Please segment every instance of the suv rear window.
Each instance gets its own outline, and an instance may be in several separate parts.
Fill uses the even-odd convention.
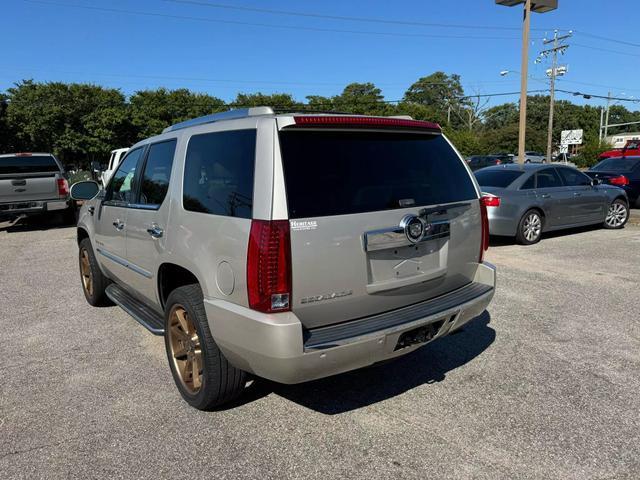
[[[280,133],[280,141],[287,194],[289,218],[300,218],[340,215],[447,203],[477,198],[476,190],[467,169],[443,136],[408,133],[285,130]]]
[[[524,173],[522,171],[506,170],[481,170],[475,173],[476,178],[480,186],[504,188],[508,187],[512,183]]]
[[[54,159],[51,155],[34,155],[30,156],[13,156],[0,158],[0,174],[25,173],[58,172],[60,172],[60,168]]]

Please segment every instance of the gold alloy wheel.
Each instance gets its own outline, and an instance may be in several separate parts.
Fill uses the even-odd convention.
[[[168,338],[170,349],[171,359],[182,384],[190,394],[196,394],[200,389],[202,385],[202,353],[200,340],[194,325],[187,311],[180,305],[174,305],[170,311],[169,318]]]
[[[80,267],[83,287],[90,297],[93,295],[93,281],[88,251],[86,249],[82,249],[80,259]]]

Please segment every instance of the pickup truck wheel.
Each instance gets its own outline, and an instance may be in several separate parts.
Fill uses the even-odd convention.
[[[620,229],[624,227],[629,218],[629,208],[626,202],[621,199],[615,199],[610,205],[603,226],[608,229]]]
[[[204,307],[202,290],[198,284],[192,284],[175,289],[168,297],[165,309],[165,345],[171,371],[178,389],[187,403],[199,410],[211,410],[238,397],[243,392],[247,378],[247,374],[231,365],[220,351],[211,334]]]
[[[88,303],[93,306],[103,306],[112,305],[106,294],[106,288],[111,281],[104,275],[100,269],[94,254],[90,240],[86,238],[80,242],[79,251],[79,264],[81,280],[84,294]]]

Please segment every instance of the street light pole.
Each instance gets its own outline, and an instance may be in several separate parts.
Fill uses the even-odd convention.
[[[528,67],[528,53],[530,26],[531,0],[525,0],[524,10],[522,44],[521,73],[520,111],[519,126],[518,149],[518,162],[523,166],[525,159],[526,124],[527,106],[527,89]]]
[[[531,12],[544,13],[557,9],[558,0],[495,0],[495,4],[511,7],[524,3],[522,45],[521,76],[520,109],[519,131],[518,144],[518,162],[523,165],[525,158],[526,122],[527,96],[528,58],[530,23],[530,16]]]

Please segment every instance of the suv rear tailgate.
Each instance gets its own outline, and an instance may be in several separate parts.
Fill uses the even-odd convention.
[[[279,131],[290,221],[293,279],[292,308],[305,327],[310,329],[365,317],[413,304],[450,292],[471,282],[477,269],[481,240],[481,217],[477,191],[466,166],[442,135],[431,132],[294,129]],[[411,219],[423,232],[416,243],[408,237],[402,222]]]

